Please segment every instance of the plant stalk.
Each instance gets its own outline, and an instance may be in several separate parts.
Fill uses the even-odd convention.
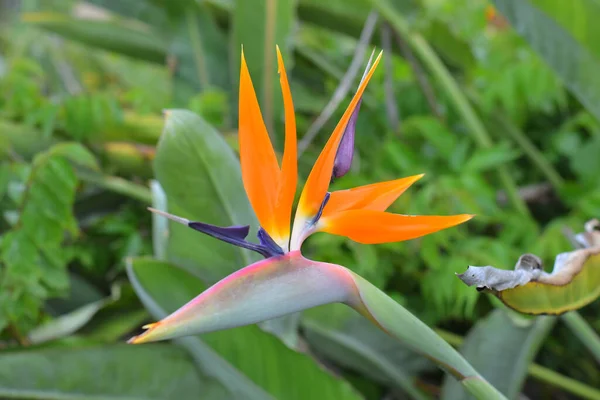
[[[376,287],[358,275],[352,273],[358,291],[359,301],[350,305],[389,335],[405,344],[409,347],[433,361],[442,369],[456,378],[466,390],[476,398],[482,400],[506,400],[506,397],[495,388],[477,372],[461,354],[424,323]]]

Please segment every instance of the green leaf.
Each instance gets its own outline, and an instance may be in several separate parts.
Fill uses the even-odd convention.
[[[297,0],[258,0],[252,1],[236,0],[233,10],[233,29],[232,54],[234,55],[233,74],[236,83],[238,81],[240,61],[239,51],[243,48],[248,67],[267,128],[274,138],[274,121],[281,119],[282,109],[281,91],[279,82],[276,52],[275,46],[279,45],[287,70],[291,70],[292,62],[292,40],[291,36],[294,26]]]
[[[111,293],[109,297],[104,297],[98,300],[81,305],[76,308],[58,316],[42,325],[37,327],[28,334],[28,338],[31,343],[40,343],[65,337],[79,331],[79,333],[92,332],[94,338],[103,339],[110,337],[116,340],[120,336],[127,334],[138,327],[148,316],[146,311],[140,308],[140,304],[130,285],[120,285],[114,284],[111,288]],[[71,284],[71,289],[82,285],[82,278],[76,278]],[[76,293],[72,289],[71,298],[66,304],[77,301]],[[55,306],[45,308],[55,308],[58,301],[54,300]],[[76,277],[71,274],[71,278]],[[99,328],[103,332],[98,332]]]
[[[556,320],[552,317],[538,317],[534,319],[526,319],[513,313],[498,309],[489,316],[477,323],[467,336],[461,348],[461,352],[470,363],[493,385],[510,399],[517,399],[528,372],[528,368]],[[442,391],[442,400],[448,400],[469,399],[470,397],[457,381],[450,379],[446,379]]]
[[[99,165],[94,155],[86,148],[79,143],[67,142],[63,142],[52,147],[51,152],[54,155],[58,155],[68,160],[73,164],[79,166],[94,170],[99,170]]]
[[[72,40],[78,41],[91,46],[148,61],[159,63],[165,63],[167,52],[167,45],[164,39],[151,30],[116,20],[107,21],[76,19],[57,13],[42,12],[44,13],[28,13],[23,15],[24,22],[28,22]]]
[[[167,112],[165,127],[157,148],[154,166],[155,175],[160,183],[167,197],[168,208],[170,212],[193,221],[200,221],[220,226],[243,225],[251,225],[255,233],[258,224],[244,191],[239,163],[235,155],[219,133],[202,119],[189,111],[173,110]],[[248,252],[216,240],[177,223],[169,223],[167,254],[169,260],[201,277],[208,282],[215,282],[229,274],[258,259]]]
[[[438,19],[433,19],[425,29],[424,34],[436,49],[440,52],[441,56],[451,64],[465,70],[469,70],[475,67],[475,59],[470,44],[462,39],[452,30],[450,25]]]
[[[43,301],[48,298],[66,294],[69,282],[66,268],[67,256],[62,246],[66,233],[77,234],[78,228],[72,211],[77,183],[77,178],[71,165],[61,153],[68,145],[60,145],[36,156],[26,181],[24,191],[20,197],[18,220],[11,230],[0,237],[0,258],[2,265],[0,272],[0,311],[9,320],[21,324],[20,329],[28,330],[36,320]]]
[[[300,0],[298,7],[298,14],[301,20],[309,23],[349,35],[358,38],[365,20],[371,9],[368,3],[362,0],[337,0],[325,2],[317,0]]]
[[[13,151],[26,159],[31,159],[36,153],[48,149],[55,141],[36,128],[21,124],[16,124],[12,122],[0,119],[0,158],[7,156],[11,150]]]
[[[41,343],[66,336],[70,335],[82,327],[93,318],[96,313],[110,301],[109,299],[104,299],[83,306],[69,313],[60,316],[36,328],[29,333],[28,338],[31,343]]]
[[[200,375],[186,353],[172,345],[139,346],[118,345],[75,348],[37,349],[4,353],[0,361],[0,396],[4,399],[93,400],[134,400],[171,398],[176,399],[220,399],[227,398],[224,390],[216,383]]]
[[[238,328],[206,334],[199,337],[188,338],[200,343],[204,342],[238,370],[237,374],[242,373],[263,390],[278,399],[303,399],[308,398],[331,399],[351,399],[360,398],[353,391],[348,383],[330,376],[313,360],[307,356],[290,350],[275,337],[263,332],[256,325]],[[138,294],[151,313],[158,318],[177,309],[206,288],[201,281],[188,273],[166,263],[148,259],[135,259],[128,266],[128,273]],[[201,362],[202,366],[218,373],[216,365]],[[230,378],[224,383],[232,383],[236,380],[234,372],[234,378]]]
[[[306,339],[312,348],[337,364],[361,373],[371,379],[407,394],[414,399],[423,399],[427,397],[414,387],[412,375],[429,366],[426,359],[415,354],[364,318],[343,304],[332,304],[310,309],[303,313],[302,325]]]
[[[504,15],[516,30],[545,61],[555,72],[574,95],[596,118],[600,120],[600,77],[597,72],[600,67],[600,52],[596,49],[600,32],[595,22],[600,14],[600,6],[596,0],[575,0],[568,2],[557,0],[493,0],[495,5],[500,13]]]
[[[598,187],[600,180],[598,173],[600,166],[600,159],[595,155],[599,154],[600,148],[600,137],[596,137],[591,139],[578,149],[578,150],[570,159],[571,168],[572,168],[579,178],[581,183],[587,184],[591,187]]]
[[[468,171],[475,172],[480,172],[503,165],[507,164],[520,156],[520,152],[513,149],[507,145],[503,144],[501,145],[496,145],[490,148],[477,150],[467,161],[463,168]]]

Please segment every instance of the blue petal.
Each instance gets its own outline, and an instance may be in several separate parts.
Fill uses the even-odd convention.
[[[271,252],[266,248],[264,246],[248,242],[244,240],[249,231],[249,226],[220,227],[200,222],[189,222],[187,225],[191,228],[228,243],[257,252],[267,258],[272,256]]]
[[[311,223],[313,225],[317,223],[321,216],[325,207],[327,204],[330,198],[330,192],[327,192],[323,201],[317,213],[313,219]]]
[[[272,256],[281,255],[285,254],[283,250],[270,236],[262,227],[258,231],[257,235],[261,245],[266,249],[270,251]]]
[[[198,222],[189,222],[188,226],[194,229],[207,234],[218,239],[226,241],[232,240],[233,241],[243,241],[247,236],[249,232],[249,226],[241,226],[221,227],[209,224]]]

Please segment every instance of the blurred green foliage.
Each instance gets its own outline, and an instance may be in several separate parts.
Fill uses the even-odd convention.
[[[194,148],[179,159],[154,158],[163,123],[161,111],[173,107],[190,109],[203,117],[236,150],[238,52],[242,43],[275,144],[282,141],[283,121],[274,54],[276,42],[284,51],[296,107],[300,140],[330,99],[352,59],[364,21],[371,9],[380,9],[379,24],[370,44],[380,46],[380,30],[391,25],[393,46],[384,50],[391,63],[379,67],[365,96],[357,127],[355,163],[350,174],[332,186],[339,189],[426,172],[426,176],[393,205],[392,212],[411,214],[478,214],[470,223],[411,242],[366,246],[322,234],[310,239],[304,249],[311,258],[343,264],[372,282],[429,324],[462,335],[499,305],[462,284],[454,275],[472,264],[511,267],[523,252],[536,253],[550,267],[556,254],[571,249],[563,229],[579,230],[588,218],[600,216],[600,141],[597,33],[572,24],[568,12],[590,21],[600,14],[592,0],[573,0],[572,9],[560,2],[494,0],[508,20],[482,0],[445,0],[260,1],[251,15],[240,0],[92,0],[86,3],[70,0],[0,0],[0,348],[12,351],[0,369],[51,359],[55,347],[65,353],[64,374],[76,369],[80,359],[94,358],[97,369],[148,370],[129,377],[139,386],[110,386],[110,393],[83,378],[55,383],[59,393],[138,395],[142,398],[197,398],[193,391],[222,399],[225,393],[253,393],[252,397],[286,397],[285,375],[273,384],[261,374],[224,344],[213,355],[210,342],[185,342],[186,354],[170,346],[136,350],[113,344],[129,336],[147,316],[126,277],[126,258],[159,254],[150,216],[144,211],[152,198],[148,181],[155,176],[186,217],[196,215],[211,223],[212,210],[237,199],[208,197],[210,165],[199,159],[193,164]],[[289,357],[310,382],[329,387],[335,398],[380,398],[389,392],[398,398],[437,395],[441,380],[423,359],[385,342],[352,315],[330,310],[323,315],[340,317],[336,322],[311,309],[284,330],[302,333],[301,345],[313,350],[326,367],[344,379],[335,380],[307,359],[280,345],[254,327],[247,337],[238,332],[251,350],[254,336],[269,350],[250,359]],[[250,261],[246,254],[237,254],[189,231],[172,232],[168,260],[209,284]],[[548,367],[597,388],[600,384],[597,362],[563,325],[558,325],[523,352],[542,346],[536,360]],[[490,136],[491,145],[482,148],[438,70],[421,57],[409,38],[390,23],[398,14],[443,63]],[[38,389],[49,391],[54,387],[41,370],[38,387],[1,372],[0,398],[24,398]],[[302,181],[343,110],[339,107],[301,158],[299,166]],[[77,329],[58,330],[43,348],[36,347],[36,329],[58,329],[58,320],[99,301],[98,312],[78,313]],[[525,384],[525,393],[577,393],[572,387],[555,388],[542,376]],[[139,381],[152,381],[163,369],[183,386],[149,391]],[[499,170],[503,168],[527,208],[525,214],[512,200]],[[218,356],[218,377],[200,368],[197,382],[190,377],[192,366],[213,361]],[[592,327],[600,331],[598,302],[581,311]],[[200,254],[192,245],[208,242],[215,254]],[[235,223],[253,223],[251,212],[240,222],[241,215],[225,216]],[[374,376],[364,369],[365,357],[381,374]],[[277,2],[279,16],[260,11]],[[182,182],[165,185],[167,171]],[[273,27],[273,38],[254,27]],[[221,162],[236,164],[232,151]],[[262,328],[283,335],[276,325]],[[191,186],[186,198],[178,191]],[[599,395],[583,389],[589,399]],[[109,349],[99,354],[94,345]],[[527,28],[515,32],[509,25]],[[395,108],[396,118],[385,109]]]

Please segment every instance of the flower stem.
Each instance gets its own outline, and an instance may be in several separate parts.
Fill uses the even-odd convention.
[[[487,400],[505,399],[507,398],[482,377],[468,362],[462,355],[424,323],[376,287],[356,274],[352,273],[358,292],[358,299],[350,305],[388,334],[433,361],[442,369],[456,378],[468,392],[478,399]]]

